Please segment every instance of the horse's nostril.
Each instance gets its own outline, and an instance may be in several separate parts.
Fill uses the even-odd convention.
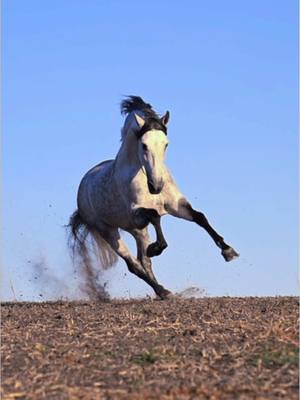
[[[161,191],[163,187],[163,183],[157,184],[159,185],[154,185],[152,181],[148,180],[148,187],[151,194],[159,194]]]
[[[155,193],[155,188],[152,182],[150,181],[148,181],[148,186],[150,193]]]

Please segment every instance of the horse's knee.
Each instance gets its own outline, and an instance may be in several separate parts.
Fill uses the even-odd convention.
[[[147,249],[147,255],[148,257],[152,257],[160,255],[167,247],[168,245],[166,241],[162,241],[164,242],[155,242],[150,244]]]
[[[141,207],[139,207],[133,211],[133,217],[135,224],[136,225],[138,229],[143,229],[150,223],[155,224],[160,218],[159,214],[158,213],[155,209],[149,209]]]
[[[194,222],[195,222],[199,225],[203,227],[207,226],[208,225],[208,221],[206,217],[202,212],[198,212],[198,211],[192,209],[192,215]]]
[[[144,209],[142,208],[138,208],[133,211],[132,215],[134,222],[134,223],[138,229],[144,229],[149,223],[149,219],[144,211]]]

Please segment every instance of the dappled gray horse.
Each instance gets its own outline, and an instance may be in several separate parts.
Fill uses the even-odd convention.
[[[161,227],[160,221],[162,216],[167,214],[195,222],[207,231],[221,251],[225,260],[229,261],[238,256],[235,250],[224,242],[223,238],[212,228],[204,214],[195,210],[178,189],[164,162],[165,152],[168,145],[167,130],[167,125],[169,118],[169,111],[163,117],[159,117],[150,104],[145,103],[140,97],[130,96],[121,103],[121,113],[127,116],[122,131],[122,143],[119,151],[115,159],[102,162],[86,173],[80,184],[78,192],[78,210],[75,211],[70,220],[75,249],[85,257],[87,252],[86,241],[87,235],[90,233],[100,252],[100,259],[104,268],[111,266],[117,261],[117,255],[124,259],[130,271],[148,283],[162,300],[172,293],[158,283],[153,273],[151,265],[151,257],[159,255],[167,246]],[[131,254],[120,235],[119,229],[127,231],[135,238],[137,245],[137,258]],[[154,226],[156,233],[156,241],[151,244],[148,232],[149,222]]]

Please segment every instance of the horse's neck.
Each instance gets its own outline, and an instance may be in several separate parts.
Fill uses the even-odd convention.
[[[141,168],[140,162],[138,156],[138,142],[135,135],[132,133],[128,133],[124,139],[122,143],[121,147],[117,155],[115,162],[116,162],[116,166],[119,168],[131,167],[133,169],[137,169],[137,170]]]

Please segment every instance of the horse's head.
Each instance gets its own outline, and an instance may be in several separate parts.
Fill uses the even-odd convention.
[[[165,169],[164,162],[165,152],[168,144],[167,133],[167,125],[169,118],[169,113],[168,110],[162,118],[147,118],[145,119],[135,113],[135,118],[139,128],[137,135],[139,140],[138,147],[138,153],[139,159],[147,177],[148,188],[151,194],[159,194],[164,186],[164,173]]]

